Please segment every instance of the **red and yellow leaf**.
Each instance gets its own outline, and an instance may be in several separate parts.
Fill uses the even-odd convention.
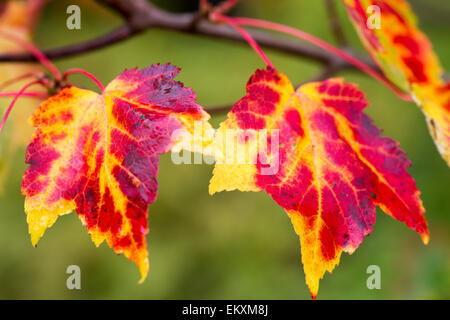
[[[172,64],[150,66],[142,70],[133,69],[125,71],[111,82],[102,94],[74,87],[66,88],[42,103],[32,117],[31,122],[37,129],[27,150],[26,161],[29,165],[23,177],[22,191],[25,196],[25,207],[32,243],[36,244],[47,228],[53,225],[58,216],[76,210],[98,247],[105,239],[116,253],[122,253],[137,264],[143,281],[148,271],[149,265],[145,236],[148,232],[147,221],[147,207],[156,199],[157,189],[158,155],[169,151],[176,145],[189,145],[183,139],[193,133],[195,121],[199,121],[209,128],[209,115],[195,102],[196,96],[192,90],[173,80],[180,70]],[[201,139],[197,140],[200,147],[210,142]]]
[[[336,79],[305,84],[295,91],[287,76],[268,70],[257,70],[246,86],[247,94],[235,104],[228,117],[220,126],[216,136],[226,136],[228,131],[237,131],[237,146],[230,147],[224,139],[218,143],[225,157],[215,166],[210,184],[210,194],[224,190],[259,191],[265,190],[287,213],[300,237],[302,257],[307,284],[313,297],[317,295],[320,280],[326,271],[331,272],[339,262],[342,250],[351,254],[371,231],[375,222],[376,206],[381,207],[385,212],[419,233],[424,243],[428,243],[428,232],[422,204],[414,181],[406,169],[410,164],[405,154],[392,139],[380,135],[380,131],[363,111],[367,104],[363,93],[355,85]],[[244,149],[246,162],[235,162],[234,153]],[[265,129],[266,135],[257,134]],[[275,168],[271,172],[268,167]]]
[[[27,120],[32,114],[36,108],[37,102],[35,98],[31,100],[27,98],[22,98],[16,104],[16,110],[12,111],[10,120],[0,138],[0,193],[3,188],[3,182],[6,178],[10,168],[14,160],[14,155],[19,148],[27,145],[33,132],[33,127],[29,124]],[[31,40],[32,29],[30,24],[32,7],[29,2],[13,1],[8,1],[0,4],[0,29],[27,41]],[[21,63],[2,63],[0,66],[0,83],[21,75],[32,72],[37,72],[41,70],[40,66]],[[5,53],[20,52],[24,49],[9,40],[0,38],[0,53]],[[3,115],[12,99],[1,98],[0,103],[0,114]],[[27,80],[16,83],[6,88],[6,91],[12,91],[19,90]],[[39,92],[36,86],[32,88]]]
[[[438,149],[446,162],[450,165],[450,83],[446,83],[442,78],[443,70],[429,40],[417,27],[417,20],[406,0],[344,0],[349,15],[365,47],[373,58],[389,79],[403,90],[410,93],[425,114],[430,131]],[[380,28],[369,28],[367,21],[374,12],[366,9],[373,5],[377,6],[380,10]]]

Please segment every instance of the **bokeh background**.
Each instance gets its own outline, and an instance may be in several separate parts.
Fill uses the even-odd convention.
[[[208,187],[212,165],[173,165],[168,154],[161,156],[159,197],[149,210],[150,233],[148,237],[151,268],[148,279],[141,285],[136,284],[139,278],[136,266],[122,256],[116,256],[105,243],[96,249],[75,213],[60,217],[55,225],[47,231],[37,248],[31,247],[20,190],[21,176],[25,168],[23,149],[14,158],[14,164],[0,196],[0,299],[299,299],[310,299],[301,265],[299,241],[286,214],[266,193],[225,192],[209,197]],[[337,74],[360,85],[371,103],[367,111],[384,133],[399,141],[413,163],[410,171],[421,191],[432,238],[428,246],[422,244],[417,234],[379,210],[373,232],[353,255],[343,254],[339,266],[321,281],[318,299],[448,299],[450,284],[450,171],[438,154],[426,127],[422,113],[414,104],[401,101],[376,81],[360,73],[348,71]],[[247,45],[161,30],[150,30],[125,42],[94,52],[55,62],[62,69],[77,67],[88,70],[106,84],[125,68],[144,67],[157,62],[170,62],[183,68],[179,78],[196,91],[199,103],[205,106],[231,104],[243,96],[245,83],[255,69],[263,67],[263,63]],[[120,25],[121,18],[92,1],[59,1],[50,1],[44,12],[36,34],[36,43],[43,48],[59,46],[93,38]],[[302,29],[333,43],[323,1],[291,0],[244,0],[233,13],[275,21]],[[429,37],[446,70],[450,70],[450,2],[446,0],[410,0],[420,20],[420,27]],[[293,83],[300,83],[314,76],[320,67],[316,62],[269,50],[265,50],[277,68],[288,75]],[[75,3],[82,8],[82,30],[66,29],[66,6]],[[81,290],[67,290],[66,285],[66,267],[73,264],[80,266],[82,274]],[[366,268],[373,264],[381,267],[381,290],[368,290],[366,286]],[[196,10],[197,1],[176,0],[154,2],[167,9],[178,12]],[[355,48],[364,52],[339,0],[338,9],[346,34]],[[72,80],[85,87],[95,89],[90,80],[75,76]],[[212,123],[217,126],[226,116],[213,117]]]

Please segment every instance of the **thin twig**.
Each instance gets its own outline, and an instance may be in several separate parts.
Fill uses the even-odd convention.
[[[338,71],[336,70],[341,70],[341,67],[338,65],[327,65],[329,66],[325,66],[319,70],[318,74],[307,80],[295,86],[296,88],[306,83],[320,81],[322,81],[328,78]],[[229,113],[233,106],[234,105],[230,104],[228,105],[223,105],[211,107],[205,109],[211,116]],[[359,69],[355,69],[353,70],[357,70]]]
[[[206,108],[204,109],[212,116],[221,114],[225,114],[227,113],[232,109],[233,105],[231,104],[229,105],[225,105],[212,107]]]
[[[330,26],[335,38],[338,46],[341,47],[345,47],[349,46],[347,41],[340,22],[338,14],[335,0],[325,0],[326,3],[325,3],[328,16],[330,24]]]

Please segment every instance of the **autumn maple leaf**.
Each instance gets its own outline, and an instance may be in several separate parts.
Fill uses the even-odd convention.
[[[378,65],[390,80],[406,92],[410,93],[416,102],[424,112],[430,132],[440,153],[450,167],[450,83],[446,83],[442,78],[443,70],[428,38],[417,28],[417,20],[406,0],[344,0],[349,15],[365,47]],[[380,10],[379,27],[369,27],[367,23],[374,11],[367,10],[370,6],[374,6]]]
[[[148,232],[147,213],[148,204],[154,202],[157,192],[158,155],[181,145],[194,151],[197,147],[184,140],[192,134],[196,120],[209,129],[209,116],[196,101],[194,92],[173,79],[179,72],[178,68],[169,64],[160,65],[156,64],[142,70],[133,69],[125,71],[113,80],[100,94],[72,86],[64,89],[41,104],[32,117],[31,122],[37,128],[27,149],[26,162],[30,165],[23,175],[22,192],[26,196],[25,207],[32,242],[35,246],[47,228],[53,225],[59,215],[67,214],[75,209],[81,220],[86,225],[94,243],[98,246],[105,240],[116,253],[122,253],[138,265],[141,275],[141,280],[145,279],[149,266],[145,236]],[[196,138],[198,148],[210,142]]]
[[[382,208],[385,212],[419,233],[424,243],[428,242],[428,232],[422,204],[414,181],[406,169],[410,164],[405,154],[392,139],[380,135],[380,131],[363,111],[367,104],[364,94],[354,84],[346,83],[341,79],[333,79],[305,84],[295,91],[287,77],[269,68],[265,70],[258,70],[250,79],[246,87],[247,94],[237,102],[217,132],[218,137],[225,135],[227,131],[239,131],[243,136],[236,137],[238,146],[230,147],[224,139],[216,143],[224,152],[224,159],[237,159],[226,154],[244,150],[247,162],[225,161],[216,164],[210,184],[210,194],[224,190],[258,191],[265,190],[287,213],[300,237],[302,257],[307,284],[313,297],[317,295],[320,280],[326,271],[331,272],[339,262],[342,251],[352,253],[372,230],[375,221],[376,205]],[[267,131],[265,135],[251,134],[262,130]],[[263,153],[259,152],[262,144],[266,146]],[[268,167],[275,168],[271,172]]]

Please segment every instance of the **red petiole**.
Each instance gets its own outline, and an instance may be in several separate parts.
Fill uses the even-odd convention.
[[[211,20],[219,22],[225,22],[235,27],[238,26],[247,26],[261,28],[284,33],[296,37],[309,42],[341,58],[377,80],[388,87],[392,91],[401,99],[406,101],[410,101],[413,99],[410,95],[403,92],[382,75],[372,68],[349,54],[337,48],[318,38],[303,31],[291,27],[276,23],[257,19],[241,17],[228,17],[216,12],[212,12],[211,16]],[[254,46],[249,42],[250,45]]]
[[[18,44],[31,53],[54,77],[56,79],[61,80],[61,73],[57,67],[43,54],[41,50],[40,50],[32,44],[22,39],[14,34],[0,30],[0,36]]]
[[[102,93],[104,92],[104,87],[103,85],[95,76],[88,72],[82,69],[74,68],[75,69],[70,69],[64,72],[63,77],[64,81],[65,80],[67,79],[69,75],[74,74],[82,74],[88,77],[95,82],[97,86],[98,86]]]
[[[43,98],[47,98],[48,96],[49,95],[43,92],[24,92],[20,95],[23,96],[28,97]],[[17,95],[19,93],[17,92],[0,92],[0,97],[13,97]]]
[[[43,84],[42,80],[38,80],[31,82],[22,87],[19,91],[15,93],[15,95],[8,108],[6,111],[1,123],[0,124],[0,134],[4,126],[13,107],[17,101],[19,97],[25,94],[25,90],[34,85],[39,84],[43,85]]]
[[[218,6],[214,8],[214,12],[221,14],[227,13],[229,11],[240,1],[238,0],[226,0],[218,5]]]
[[[270,60],[256,42],[246,30],[240,27],[239,23],[236,22],[234,18],[231,18],[220,14],[214,11],[211,15],[211,19],[216,22],[223,22],[235,28],[242,36],[246,41],[254,50],[261,58],[265,63],[267,66],[275,70],[276,70]]]

